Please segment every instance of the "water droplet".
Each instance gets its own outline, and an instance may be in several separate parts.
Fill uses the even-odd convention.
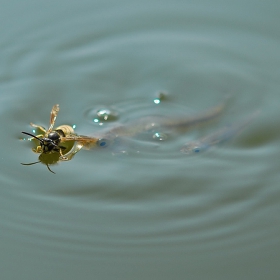
[[[99,119],[106,120],[104,121],[108,120],[108,119],[110,115],[110,111],[105,109],[102,109],[97,112],[97,117],[98,115]]]
[[[117,114],[117,113],[109,109],[104,108],[106,109],[101,109],[97,111],[97,115],[99,120],[106,121],[111,121],[116,120],[118,115]]]
[[[86,118],[92,122],[97,124],[101,124],[101,123],[114,121],[118,119],[118,113],[115,111],[109,108],[102,108],[98,107],[100,108],[91,109],[86,112]]]
[[[163,141],[167,139],[167,135],[165,133],[157,132],[155,134],[154,132],[153,139],[154,139],[158,141]]]
[[[168,94],[166,92],[160,91],[156,93],[156,98],[152,101],[157,105],[161,103],[161,102],[167,99]]]

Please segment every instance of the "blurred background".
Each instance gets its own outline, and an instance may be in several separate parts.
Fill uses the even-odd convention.
[[[0,106],[1,110],[0,233],[0,263],[1,279],[41,279],[154,279],[279,279],[280,242],[279,137],[280,36],[279,2],[275,0],[210,1],[126,0],[116,1],[84,0],[78,1],[2,0],[0,12]],[[52,173],[42,163],[26,166],[19,164],[36,162],[39,156],[31,151],[32,145],[20,131],[35,133],[28,123],[32,122],[47,127],[52,106],[58,103],[61,109],[57,119],[57,125],[66,124],[73,126],[78,134],[92,135],[119,124],[126,124],[143,116],[156,115],[175,116],[191,116],[221,103],[229,95],[227,109],[217,122],[185,134],[157,134],[169,137],[165,141],[147,140],[145,134],[140,140],[132,139],[113,147],[80,152],[70,161],[51,165]],[[241,122],[257,110],[261,113],[243,132],[227,143],[215,146],[203,153],[186,155],[179,151],[185,143],[210,134],[229,124]],[[100,110],[109,114],[109,122],[96,118]],[[155,100],[161,93],[167,94],[162,103]]]

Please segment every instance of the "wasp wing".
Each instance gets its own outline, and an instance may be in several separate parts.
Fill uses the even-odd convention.
[[[62,142],[73,141],[77,143],[75,143],[76,147],[78,145],[85,149],[90,149],[97,145],[97,143],[99,140],[99,138],[92,137],[88,136],[78,135],[68,135],[64,137],[61,137],[61,144]]]
[[[52,130],[54,126],[55,122],[56,119],[59,111],[59,105],[57,104],[53,106],[51,111],[50,118],[50,125],[46,133],[47,134],[49,134]]]

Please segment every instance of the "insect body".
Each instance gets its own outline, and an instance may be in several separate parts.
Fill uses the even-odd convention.
[[[50,118],[50,124],[48,130],[41,126],[31,123],[31,126],[37,128],[45,134],[34,135],[30,133],[26,132],[21,133],[34,137],[30,139],[37,139],[40,145],[36,147],[33,151],[40,154],[43,159],[45,154],[59,154],[59,160],[68,160],[72,158],[78,151],[81,147],[86,146],[93,145],[97,143],[99,139],[97,138],[76,135],[73,128],[68,125],[64,125],[60,126],[53,130],[54,124],[59,111],[59,105],[57,104],[52,107]],[[74,142],[77,142],[76,149],[74,152],[73,150],[69,156],[64,153],[70,150]],[[34,164],[40,162],[45,162],[49,170],[54,173],[55,172],[51,171],[46,161],[41,159],[40,161],[22,165],[29,165]]]
[[[46,154],[55,152],[59,152],[61,157],[59,158],[62,160],[68,160],[64,156],[63,150],[67,150],[67,142],[77,142],[83,146],[88,146],[93,145],[98,143],[99,139],[94,137],[76,135],[73,128],[68,125],[62,125],[53,130],[54,125],[57,115],[59,111],[59,105],[57,104],[53,106],[51,113],[49,130],[45,130],[44,127],[31,123],[31,126],[39,129],[45,133],[36,136],[32,134],[25,132],[21,132],[27,135],[31,136],[38,140],[41,146],[38,146],[33,150],[37,153],[46,153]]]

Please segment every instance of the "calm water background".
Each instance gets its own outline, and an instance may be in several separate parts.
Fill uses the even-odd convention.
[[[280,72],[279,1],[202,1],[64,1],[5,1],[1,2],[0,19],[1,26],[0,47],[1,136],[0,213],[0,255],[1,279],[236,279],[280,279],[280,242],[280,194],[279,181],[280,155],[279,104]],[[44,165],[22,166],[20,162],[35,162],[38,156],[31,152],[29,143],[20,140],[22,130],[31,132],[30,122],[47,125],[51,107],[58,102],[61,108],[57,124],[76,124],[78,133],[90,134],[100,129],[92,120],[89,113],[99,108],[113,108],[118,112],[121,123],[140,116],[157,112],[172,115],[202,111],[220,102],[227,95],[231,96],[229,107],[219,122],[201,131],[175,137],[164,143],[133,143],[144,152],[132,152],[123,157],[113,156],[110,149],[99,151],[80,151],[72,161],[52,166],[57,175],[50,173]],[[227,123],[241,120],[257,109],[261,111],[259,118],[242,134],[227,144],[198,155],[186,156],[179,153],[181,145]],[[156,105],[152,102],[158,91],[167,91],[169,98],[162,104]]]

